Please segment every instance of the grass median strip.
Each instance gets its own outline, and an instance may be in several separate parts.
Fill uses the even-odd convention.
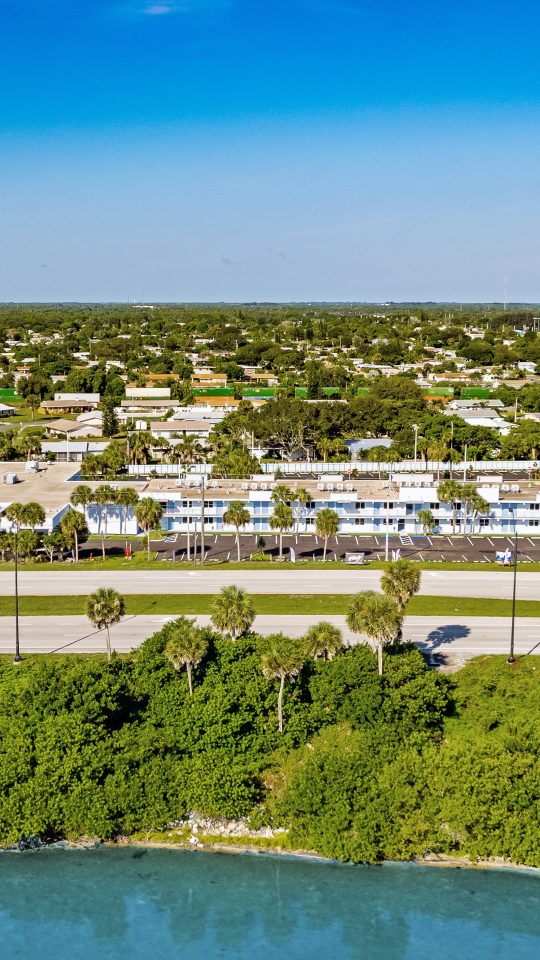
[[[351,597],[345,594],[294,595],[290,594],[256,594],[251,596],[257,614],[329,616],[347,613]],[[511,601],[503,599],[461,598],[430,596],[417,596],[412,599],[407,608],[407,614],[417,616],[483,616],[506,617],[511,615]],[[125,595],[126,614],[131,615],[190,615],[210,613],[213,595],[163,594],[159,595]],[[25,616],[60,616],[85,614],[86,596],[24,596],[19,598],[19,613]],[[540,601],[517,600],[516,615],[522,617],[540,617]],[[14,597],[0,597],[0,616],[10,616],[14,614]]]

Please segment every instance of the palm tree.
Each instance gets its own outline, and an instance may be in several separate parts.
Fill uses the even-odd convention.
[[[489,513],[490,507],[488,502],[476,491],[474,495],[469,498],[469,508],[471,511],[471,522],[472,526],[471,533],[474,533],[474,529],[476,518],[480,515],[485,515]]]
[[[211,609],[211,620],[215,628],[219,631],[229,635],[234,640],[250,630],[255,618],[255,612],[252,600],[243,589],[232,585],[223,588],[213,601]]]
[[[24,522],[33,532],[36,527],[42,526],[45,520],[46,514],[45,510],[39,503],[31,501],[24,505],[23,518],[24,516]]]
[[[418,511],[417,518],[418,522],[421,524],[424,535],[428,535],[433,530],[436,525],[435,517],[430,509],[423,509]]]
[[[79,559],[79,537],[87,531],[86,517],[81,513],[73,509],[69,509],[64,515],[60,522],[60,529],[63,535],[71,541],[74,541],[75,549],[75,559],[77,563]]]
[[[106,630],[106,641],[107,659],[111,660],[110,626],[120,621],[125,611],[124,599],[113,588],[100,588],[87,598],[86,607],[86,616],[97,630]]]
[[[335,655],[343,648],[343,640],[341,631],[332,624],[326,621],[322,621],[309,628],[305,636],[304,641],[305,648],[307,653],[311,658],[316,659],[321,657],[325,660],[332,660]]]
[[[27,459],[40,453],[41,449],[41,438],[35,434],[29,433],[25,433],[17,438],[16,443],[17,450]]]
[[[381,587],[385,595],[397,603],[398,609],[402,613],[411,597],[419,591],[421,580],[421,572],[414,563],[406,559],[402,559],[389,563],[381,578]]]
[[[469,512],[472,514],[472,523],[473,529],[475,518],[480,514],[485,514],[489,512],[489,504],[478,492],[476,488],[470,484],[466,484],[461,487],[461,495],[463,506],[464,528],[462,533],[467,534],[467,523]]]
[[[5,515],[8,521],[19,531],[22,526],[26,524],[26,505],[18,502],[13,502],[5,509]]]
[[[460,498],[461,488],[459,484],[452,480],[443,480],[438,487],[438,498],[441,503],[451,504],[452,510],[452,533],[456,534],[456,504]]]
[[[332,453],[336,453],[343,449],[343,440],[336,438],[322,437],[316,444],[318,452],[323,456],[323,462],[327,462],[328,458]]]
[[[120,489],[117,492],[116,502],[121,509],[120,529],[120,533],[122,533],[122,526],[126,530],[127,526],[128,512],[135,507],[139,499],[137,491],[132,487],[127,486]]]
[[[195,463],[200,463],[205,461],[205,453],[203,448],[195,436],[184,436],[175,447],[175,451],[179,462],[188,465]]]
[[[262,657],[261,666],[263,674],[268,680],[279,679],[280,683],[278,697],[278,731],[283,734],[283,697],[286,678],[292,680],[301,672],[304,662],[304,653],[300,643],[279,633],[267,637],[267,648]]]
[[[289,486],[285,485],[274,487],[271,497],[274,504],[283,504],[287,506],[295,500],[295,493]]]
[[[18,530],[24,527],[30,528],[33,532],[37,526],[41,526],[44,522],[46,514],[44,508],[38,503],[32,501],[24,504],[16,502],[10,504],[6,509],[5,513],[6,517]]]
[[[335,510],[328,508],[324,508],[316,514],[316,529],[317,535],[324,539],[323,563],[326,559],[328,539],[332,536],[336,536],[339,530],[340,521],[339,516]]]
[[[81,465],[80,472],[85,479],[94,480],[103,475],[104,465],[101,457],[94,454],[89,454],[83,458]]]
[[[379,675],[383,675],[383,646],[394,641],[402,629],[403,617],[396,602],[385,595],[371,591],[366,591],[355,595],[352,599],[347,615],[347,623],[352,632],[365,634],[376,649]]]
[[[439,482],[440,476],[441,463],[445,461],[449,451],[446,442],[441,439],[437,440],[432,440],[427,449],[427,453],[428,459],[437,463],[437,479]]]
[[[150,562],[150,533],[159,526],[164,512],[161,504],[157,501],[150,497],[139,499],[135,507],[135,514],[138,524],[147,536],[147,558]]]
[[[270,518],[269,523],[271,529],[279,531],[279,557],[282,558],[283,548],[283,532],[292,528],[293,524],[293,510],[283,502],[277,502],[274,508],[273,514]]]
[[[101,537],[102,555],[104,561],[106,557],[105,546],[105,541],[107,536],[109,509],[109,505],[115,503],[117,494],[116,490],[108,484],[102,484],[92,493],[92,502],[100,507],[100,513],[99,524]]]
[[[240,501],[231,501],[228,508],[223,515],[223,521],[227,524],[235,527],[236,531],[237,557],[239,563],[241,559],[240,538],[240,529],[248,524],[251,519],[251,515],[245,504]]]
[[[209,643],[207,633],[197,626],[195,620],[182,616],[167,626],[170,636],[165,649],[165,654],[177,672],[185,666],[187,673],[189,693],[193,697],[192,672],[201,662],[207,653]]]
[[[147,464],[150,458],[151,450],[155,443],[154,439],[149,431],[140,431],[131,435],[129,439],[129,459],[132,464]]]
[[[311,501],[311,494],[305,488],[299,487],[294,493],[292,502],[295,518],[295,532],[298,533],[304,507],[307,503]]]
[[[74,489],[70,498],[71,504],[75,507],[82,507],[84,515],[86,515],[86,510],[89,504],[93,502],[93,491],[87,484],[79,484]]]
[[[36,394],[31,394],[26,397],[26,405],[30,408],[31,412],[32,420],[34,420],[35,414],[36,409],[40,406],[41,402],[41,397]]]

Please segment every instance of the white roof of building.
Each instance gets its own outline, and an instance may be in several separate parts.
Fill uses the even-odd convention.
[[[76,401],[80,401],[96,403],[100,402],[100,393],[72,393],[56,392],[54,396],[54,400],[63,402]]]

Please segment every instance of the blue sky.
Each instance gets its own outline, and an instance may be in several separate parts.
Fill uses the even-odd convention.
[[[509,300],[540,300],[540,9],[533,0],[408,0],[12,0],[0,0],[0,300],[394,300],[413,299],[502,300],[506,278]]]

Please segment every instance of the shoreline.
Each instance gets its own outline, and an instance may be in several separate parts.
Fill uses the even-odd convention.
[[[161,849],[182,852],[196,852],[204,854],[228,854],[240,856],[258,856],[294,859],[353,867],[358,866],[380,867],[387,865],[405,865],[451,869],[506,871],[540,875],[540,867],[519,864],[499,858],[474,861],[465,856],[461,857],[444,854],[430,854],[410,860],[384,860],[378,863],[355,863],[340,861],[311,850],[299,850],[245,843],[223,843],[218,840],[194,843],[182,840],[177,842],[127,837],[121,839],[104,841],[96,840],[66,841],[38,844],[24,848],[16,845],[0,846],[0,853],[16,853],[35,852],[45,850],[58,850],[73,851],[105,848],[110,850],[126,848],[143,849]]]

